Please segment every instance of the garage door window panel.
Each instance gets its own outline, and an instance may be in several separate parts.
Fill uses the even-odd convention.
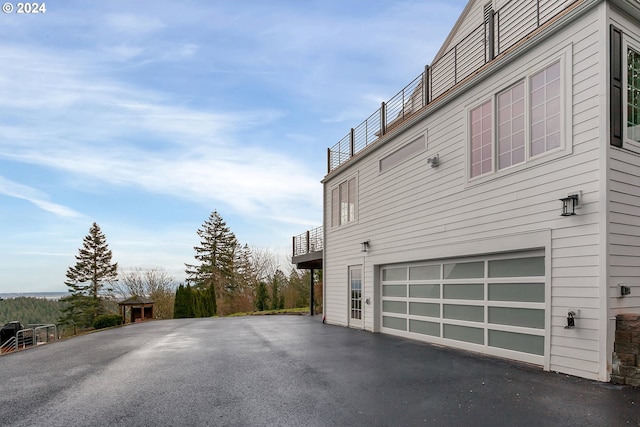
[[[542,356],[544,355],[544,336],[523,334],[503,331],[490,330],[488,338],[489,340],[489,346]]]
[[[415,285],[409,285],[409,298],[440,298],[440,284],[417,284]]]
[[[443,297],[445,299],[479,300],[484,300],[484,284],[444,284]]]
[[[544,311],[545,310],[521,308],[497,307],[488,307],[488,319],[489,323],[540,329],[544,329],[545,324]]]
[[[443,334],[444,338],[452,339],[454,340],[472,343],[481,345],[484,344],[484,330],[480,328],[476,328],[456,325],[445,324],[443,327]]]
[[[488,297],[490,301],[505,301],[522,302],[545,303],[545,283],[488,283]]]
[[[409,302],[409,314],[412,315],[440,318],[440,304],[434,303]]]
[[[410,319],[409,322],[409,331],[411,332],[438,337],[440,336],[440,324],[435,322],[422,321],[418,320]]]

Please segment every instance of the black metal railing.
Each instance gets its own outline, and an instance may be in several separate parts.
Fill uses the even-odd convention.
[[[483,22],[431,64],[417,77],[387,102],[383,102],[381,107],[328,150],[327,165],[328,173],[345,163],[353,156],[411,117],[418,111],[429,104],[474,73],[497,56],[508,50],[569,7],[585,0],[511,0],[496,11],[489,10]]]
[[[323,250],[323,227],[319,227],[314,229],[306,231],[305,233],[293,237],[293,257]]]

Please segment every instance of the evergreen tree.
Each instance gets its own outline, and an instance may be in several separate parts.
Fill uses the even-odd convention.
[[[63,283],[69,288],[70,295],[63,300],[69,304],[63,311],[63,315],[60,319],[60,323],[73,325],[75,331],[76,327],[84,328],[92,325],[96,317],[103,312],[103,301],[105,296],[111,292],[111,285],[117,278],[117,263],[111,263],[113,253],[109,249],[105,236],[98,225],[94,222],[89,231],[88,235],[84,237],[83,244],[78,253],[75,266],[69,267],[66,273],[67,280]]]
[[[187,318],[190,304],[187,298],[184,285],[180,284],[176,290],[174,302],[174,319],[183,318]]]
[[[218,309],[217,299],[221,293],[225,296],[233,292],[236,286],[234,264],[237,245],[236,237],[230,230],[220,215],[215,210],[204,223],[197,233],[201,240],[199,246],[194,247],[197,265],[186,264],[186,270],[187,280],[195,289],[207,291],[209,295],[207,299],[209,304],[213,305],[210,310],[214,316]]]
[[[266,284],[262,281],[259,281],[257,287],[256,286],[255,307],[256,311],[263,311],[268,309],[268,301],[267,288]]]
[[[282,271],[278,269],[274,274],[271,280],[272,287],[271,304],[271,309],[275,310],[279,309],[284,308],[284,299],[282,298],[281,291],[282,287],[285,285],[286,279],[285,275]]]

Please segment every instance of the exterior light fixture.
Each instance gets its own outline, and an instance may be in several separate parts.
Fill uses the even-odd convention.
[[[575,327],[575,318],[576,314],[574,311],[570,311],[568,312],[567,321],[567,326],[565,326],[565,329],[574,329]]]
[[[571,194],[566,197],[559,199],[562,203],[562,211],[561,216],[571,216],[576,215],[575,211],[579,206],[579,194]]]
[[[370,243],[369,240],[367,240],[361,243],[361,252],[368,252]]]
[[[427,161],[427,163],[431,165],[432,168],[437,167],[439,164],[439,154],[436,154],[436,156],[428,158]]]
[[[631,291],[630,287],[624,284],[619,283],[618,285],[620,289],[620,296],[623,297],[629,295],[630,295]]]

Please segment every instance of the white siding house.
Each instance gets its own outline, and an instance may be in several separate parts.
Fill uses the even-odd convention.
[[[324,179],[324,318],[327,323],[364,329],[536,364],[545,369],[607,382],[610,378],[616,313],[640,313],[640,135],[636,132],[640,123],[640,3],[636,0],[471,0],[433,62],[418,79],[329,150],[328,173]]]

